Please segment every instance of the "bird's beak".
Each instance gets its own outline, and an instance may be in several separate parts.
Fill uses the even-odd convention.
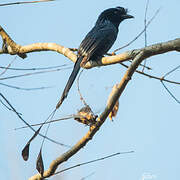
[[[125,19],[134,18],[134,16],[127,14],[125,15],[123,15],[124,20]]]

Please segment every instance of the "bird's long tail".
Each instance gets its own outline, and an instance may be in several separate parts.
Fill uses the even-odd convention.
[[[70,89],[71,88],[74,81],[80,69],[80,65],[83,59],[83,57],[79,57],[76,62],[75,64],[72,72],[64,89],[63,93],[60,100],[59,101],[56,106],[56,110],[57,109],[60,107],[64,100],[67,96]]]

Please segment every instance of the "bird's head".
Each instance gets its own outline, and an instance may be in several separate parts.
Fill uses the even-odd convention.
[[[128,12],[128,10],[122,7],[118,7],[114,8],[110,8],[102,12],[99,17],[97,22],[102,22],[100,21],[108,20],[112,22],[117,28],[121,22],[126,19],[133,18],[135,18],[131,15],[127,14]]]

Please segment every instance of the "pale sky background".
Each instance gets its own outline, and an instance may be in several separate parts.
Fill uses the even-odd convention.
[[[95,173],[87,179],[92,180],[100,179],[109,180],[113,179],[134,180],[143,180],[143,174],[149,174],[151,179],[163,180],[180,179],[180,158],[179,154],[180,150],[179,139],[180,133],[179,129],[180,125],[179,117],[180,107],[170,96],[159,81],[135,74],[120,99],[119,113],[112,123],[108,118],[101,129],[87,145],[67,162],[62,164],[59,169],[105,156],[113,153],[133,150],[135,153],[122,155],[106,160],[80,167],[50,178],[51,179],[78,180],[94,172]],[[126,20],[120,26],[120,32],[116,41],[110,52],[132,40],[143,28],[146,0],[132,1],[106,0],[76,1],[58,0],[54,2],[0,7],[1,25],[17,43],[24,45],[39,42],[54,42],[64,46],[77,48],[84,37],[93,26],[99,14],[105,9],[112,7],[121,6],[129,9],[129,14],[133,15],[135,19]],[[54,52],[37,52],[28,54],[28,58],[23,60],[17,57],[11,67],[18,68],[32,68],[53,66],[66,64],[70,69],[55,72],[0,81],[0,83],[4,83],[25,88],[29,88],[49,86],[53,88],[33,91],[26,91],[9,88],[1,85],[0,90],[27,122],[31,124],[44,121],[57,103],[74,64],[63,56]],[[1,146],[0,157],[0,169],[1,179],[8,180],[14,179],[21,180],[27,179],[36,173],[35,164],[42,138],[38,137],[31,145],[29,161],[25,162],[21,156],[22,149],[33,133],[30,129],[25,129],[16,131],[13,129],[24,125],[13,112],[9,111],[0,103],[0,142]],[[124,67],[117,64],[110,66],[85,70],[80,79],[81,92],[88,103],[95,112],[102,112],[109,94],[113,85],[120,81],[125,71]],[[149,27],[147,31],[148,45],[178,38],[180,34],[179,12],[180,0],[150,1],[147,17],[151,18],[157,9],[161,7],[161,11]],[[49,137],[64,144],[73,145],[87,132],[89,128],[72,120],[52,124],[48,133]],[[176,51],[157,56],[148,59],[147,64],[154,70],[147,72],[160,77],[178,65],[180,57]],[[75,82],[69,95],[55,117],[59,118],[77,112],[82,106],[77,90],[77,86]],[[46,169],[54,158],[69,149],[46,141],[43,150],[43,157]],[[119,52],[144,47],[144,36],[141,36],[137,41]],[[16,56],[0,55],[1,66],[7,66]],[[166,84],[176,97],[180,99],[180,89],[179,85]],[[31,72],[33,71],[9,71],[0,77],[6,77]],[[180,81],[180,69],[168,76],[170,80]],[[14,2],[16,0],[1,0],[1,3]]]

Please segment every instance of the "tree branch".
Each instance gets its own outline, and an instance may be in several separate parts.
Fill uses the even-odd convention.
[[[26,53],[38,52],[43,51],[54,51],[65,56],[71,60],[71,61],[76,62],[77,56],[71,49],[57,44],[55,43],[35,43],[28,45],[23,46],[19,45],[13,41],[10,37],[0,25],[0,34],[3,40],[3,46],[1,50],[0,48],[0,54],[4,54],[17,55],[21,57],[22,58],[26,58]],[[139,52],[144,50],[146,51],[148,55],[147,57],[153,56],[159,54],[165,53],[171,51],[180,51],[180,38],[177,38],[177,39],[161,43],[151,45],[144,48],[127,51],[123,53],[120,54],[107,57],[104,57],[98,61],[89,61],[83,68],[89,69],[98,66],[104,66],[118,63],[126,61],[134,58]]]
[[[180,82],[174,81],[169,80],[164,78],[166,76],[159,77],[148,74],[138,70],[136,70],[136,72],[147,77],[161,81],[163,81],[174,84],[180,85]],[[120,63],[121,65],[127,68],[129,67],[129,66],[123,63]]]
[[[106,107],[99,117],[98,116],[97,121],[95,125],[92,125],[90,129],[85,136],[81,139],[69,150],[60,156],[56,159],[50,164],[49,169],[46,170],[43,175],[44,178],[48,177],[54,174],[56,170],[59,165],[66,161],[75,154],[89,142],[97,132],[102,125],[105,121],[109,114],[112,110],[115,104],[121,95],[127,85],[133,74],[136,70],[140,63],[145,59],[151,56],[163,53],[174,50],[179,50],[180,48],[180,39],[175,39],[177,40],[170,41],[163,43],[156,44],[148,47],[137,50],[132,51],[128,51],[122,54],[114,56],[102,58],[101,62],[102,62],[103,65],[108,65],[104,62],[114,62],[118,60],[120,63],[119,59],[123,60],[128,59],[133,59],[132,63],[131,64],[128,68],[125,74],[120,82],[117,86],[109,101]],[[32,180],[38,180],[42,179],[40,174],[36,174],[29,179]],[[115,58],[113,61],[111,60]]]

